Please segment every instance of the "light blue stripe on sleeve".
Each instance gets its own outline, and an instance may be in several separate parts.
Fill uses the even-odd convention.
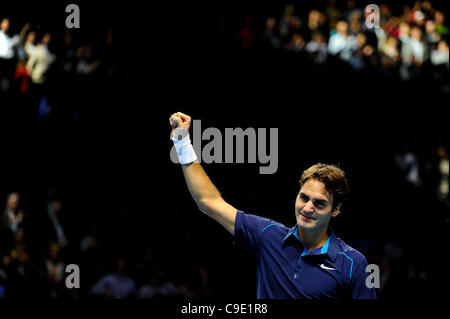
[[[343,252],[339,252],[337,253],[342,254],[351,261],[350,274],[350,279],[352,275],[353,262],[353,259],[348,256]]]

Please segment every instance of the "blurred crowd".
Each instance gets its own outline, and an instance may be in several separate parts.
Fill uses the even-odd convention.
[[[424,139],[413,135],[396,143],[392,158],[392,171],[389,175],[389,193],[392,198],[387,200],[386,207],[380,208],[380,213],[386,212],[389,216],[390,230],[386,229],[381,234],[353,242],[354,246],[365,253],[370,263],[374,263],[380,266],[381,278],[381,286],[379,292],[379,296],[386,299],[402,298],[408,300],[417,298],[421,293],[426,291],[426,295],[420,298],[448,300],[450,296],[446,291],[443,283],[450,280],[448,271],[436,272],[441,260],[426,260],[420,252],[426,252],[431,255],[440,253],[441,243],[446,241],[450,224],[449,209],[449,164],[448,147],[445,138]],[[432,224],[428,225],[426,221],[432,215]],[[403,297],[395,296],[402,291]],[[433,244],[428,242],[432,238]]]
[[[8,189],[4,195],[4,208],[0,213],[0,298],[153,298],[213,298],[216,291],[211,282],[212,266],[208,266],[207,257],[188,255],[205,239],[195,236],[195,222],[179,221],[172,231],[178,234],[172,238],[151,237],[152,228],[157,235],[183,215],[199,216],[194,206],[187,212],[176,214],[165,212],[151,219],[141,207],[132,203],[119,207],[98,207],[102,212],[92,213],[93,208],[83,207],[61,189],[46,189],[42,196],[31,196],[25,185],[22,189]],[[330,0],[319,8],[305,11],[300,5],[287,4],[281,12],[257,19],[253,16],[245,17],[243,26],[232,28],[225,18],[220,20],[216,31],[235,45],[246,66],[254,69],[268,67],[289,56],[288,62],[299,60],[314,66],[318,70],[340,63],[346,65],[361,82],[375,77],[402,82],[432,81],[445,96],[449,94],[449,30],[444,12],[430,1],[417,1],[413,6],[403,5],[401,13],[384,3],[380,4],[380,28],[366,28],[367,12],[353,0],[341,1]],[[90,98],[94,85],[97,92],[115,91],[118,80],[126,79],[126,71],[119,57],[121,52],[112,27],[106,29],[100,41],[95,42],[77,38],[67,28],[59,39],[36,23],[26,23],[17,34],[10,32],[12,21],[0,13],[0,104],[8,106],[7,117],[31,120],[49,118],[77,122],[84,116],[83,99]],[[440,227],[448,227],[448,175],[449,171],[448,150],[441,140],[430,146],[424,141],[418,144],[398,142],[398,149],[392,151],[393,182],[402,192],[399,196],[405,202],[423,193],[438,216]],[[419,284],[411,292],[425,287],[433,276],[431,267],[415,257],[418,253],[397,238],[389,239],[377,238],[372,241],[355,238],[350,244],[368,256],[369,261],[380,265],[382,274],[380,296],[394,299],[399,291],[404,291],[405,283]],[[72,263],[79,265],[81,270],[81,289],[67,289],[65,267]]]
[[[5,206],[0,215],[0,298],[76,299],[81,298],[103,298],[124,299],[128,298],[153,299],[164,298],[181,299],[210,298],[208,270],[195,259],[190,261],[191,267],[179,264],[179,259],[188,258],[189,247],[196,246],[186,233],[185,240],[175,246],[168,241],[162,247],[156,238],[150,239],[146,238],[149,233],[157,234],[157,228],[168,222],[168,216],[162,217],[159,223],[150,222],[138,214],[134,205],[105,212],[108,216],[102,218],[102,222],[97,221],[99,217],[91,212],[89,216],[77,209],[66,208],[66,204],[58,194],[62,193],[49,188],[46,198],[25,198],[17,192],[9,193],[6,198]],[[67,289],[66,282],[72,272],[65,268],[71,264],[77,265],[80,270],[80,289]],[[68,205],[75,206],[73,200],[67,199]],[[168,249],[173,256],[166,256]]]
[[[379,27],[367,27],[366,21],[370,12],[366,12],[364,6],[353,0],[339,1],[331,0],[317,4],[318,9],[306,9],[299,5],[287,4],[282,12],[267,17],[247,15],[241,27],[223,17],[219,18],[215,33],[219,39],[233,39],[225,45],[243,49],[238,53],[253,67],[269,65],[275,60],[286,59],[285,54],[293,55],[288,63],[302,62],[315,64],[318,68],[341,62],[347,65],[362,82],[375,78],[404,81],[420,80],[433,81],[443,94],[448,94],[449,48],[449,29],[444,11],[433,6],[432,0],[416,1],[413,6],[405,4],[400,12],[394,1],[379,4],[379,19],[369,20],[379,23]],[[0,17],[0,94],[3,99],[10,97],[17,106],[10,111],[22,117],[45,117],[50,115],[77,120],[82,112],[83,99],[73,92],[89,92],[94,83],[98,86],[105,85],[109,91],[114,91],[114,86],[109,86],[125,70],[119,66],[119,55],[126,49],[127,43],[117,44],[112,26],[108,26],[99,40],[74,39],[72,30],[67,29],[56,39],[39,24],[26,23],[17,34],[13,34],[9,17]],[[52,91],[58,91],[61,96],[61,90],[66,90],[70,99],[52,101]]]
[[[93,94],[94,82],[96,91],[101,93],[103,88],[114,90],[114,84],[118,76],[118,65],[121,59],[117,58],[120,51],[113,43],[113,30],[111,26],[107,26],[99,39],[86,38],[67,29],[58,33],[50,28],[38,23],[27,22],[20,30],[20,34],[13,34],[11,30],[14,23],[7,16],[0,19],[0,96],[4,106],[2,110],[7,117],[21,121],[27,121],[51,117],[60,120],[78,121],[86,102],[86,98]],[[77,95],[73,92],[84,92]],[[58,35],[55,40],[54,33]]]
[[[446,94],[448,93],[449,47],[449,29],[446,24],[444,11],[434,8],[431,1],[416,1],[414,6],[404,5],[403,12],[395,13],[386,2],[379,5],[379,21],[372,18],[373,11],[358,6],[354,0],[347,0],[344,7],[335,0],[331,0],[319,10],[313,9],[309,11],[299,10],[292,4],[287,4],[281,16],[274,16],[266,18],[264,28],[260,31],[253,18],[246,16],[244,26],[237,32],[241,48],[249,51],[254,50],[252,62],[256,66],[264,60],[264,56],[255,52],[292,52],[317,65],[326,65],[330,62],[341,61],[349,65],[353,71],[362,74],[378,75],[387,78],[399,78],[400,82],[419,79],[422,75],[439,83]],[[379,26],[375,27],[367,22],[378,22]]]

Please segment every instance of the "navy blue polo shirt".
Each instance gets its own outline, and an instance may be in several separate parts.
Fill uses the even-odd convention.
[[[365,271],[368,261],[361,253],[344,243],[341,239],[337,237],[329,226],[328,239],[322,247],[313,249],[308,252],[297,234],[297,225],[290,228],[272,220],[238,211],[236,216],[235,227],[235,237],[236,243],[253,252],[257,260],[257,299],[376,299],[376,293],[374,288],[367,288],[365,283],[367,274]]]

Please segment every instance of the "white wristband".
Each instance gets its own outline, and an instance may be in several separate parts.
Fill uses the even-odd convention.
[[[179,160],[180,164],[189,164],[197,160],[197,157],[193,148],[189,135],[188,135],[183,138],[184,139],[179,140],[175,138],[171,138],[174,144]]]

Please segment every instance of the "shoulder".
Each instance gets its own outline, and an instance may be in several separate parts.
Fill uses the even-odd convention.
[[[271,241],[277,241],[274,239],[283,238],[289,230],[282,224],[274,220],[267,218],[238,211],[236,216],[235,225],[235,230],[234,234],[237,243],[243,244],[245,247],[249,248],[254,252],[256,252],[260,246],[261,241],[267,239]]]
[[[287,232],[288,228],[279,222],[275,221],[275,220],[255,215],[251,214],[247,214],[241,211],[238,211],[236,217],[236,224],[242,224],[252,228],[256,231],[258,235],[274,231],[283,232]]]
[[[360,265],[367,265],[367,258],[360,252],[354,248],[345,243],[342,239],[338,238],[337,239],[339,248],[337,252],[338,256],[341,255],[341,257],[346,258],[352,261],[354,267]]]

